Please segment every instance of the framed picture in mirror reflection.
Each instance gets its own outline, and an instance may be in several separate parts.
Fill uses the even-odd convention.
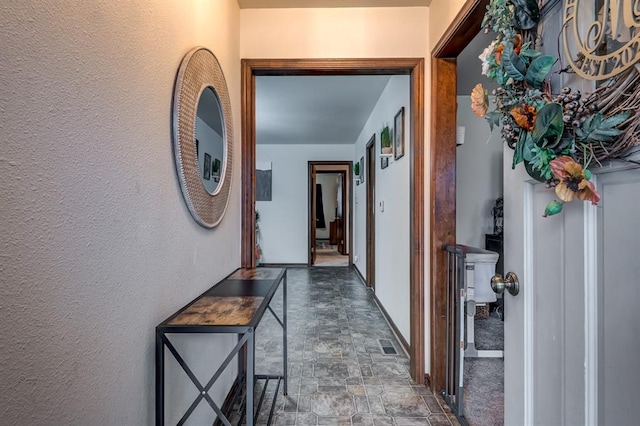
[[[211,168],[211,158],[210,154],[206,153],[204,155],[204,168],[203,166],[204,171],[203,178],[206,180],[210,180]]]

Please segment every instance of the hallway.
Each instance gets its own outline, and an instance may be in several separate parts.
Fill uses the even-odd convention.
[[[288,270],[288,332],[289,396],[283,397],[281,388],[276,403],[275,425],[452,425],[438,401],[425,386],[412,385],[409,374],[409,362],[368,291],[351,268],[325,268],[293,268]],[[271,315],[266,315],[256,331],[256,373],[278,374],[281,370],[282,330]],[[265,424],[272,399],[264,402],[259,424]],[[282,286],[273,301],[274,311],[281,313]],[[394,348],[399,354],[390,356],[384,353],[382,346]]]
[[[327,241],[322,241],[318,240],[316,246],[316,258],[314,264],[317,267],[347,267],[349,264],[349,256],[340,254],[336,245],[332,245]]]

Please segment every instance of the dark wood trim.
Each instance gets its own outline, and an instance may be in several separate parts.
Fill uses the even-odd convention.
[[[431,389],[437,393],[445,386],[446,346],[446,256],[442,248],[444,244],[456,244],[456,121],[457,107],[456,78],[457,70],[455,58],[479,32],[488,0],[468,0],[433,50],[431,74],[431,93],[438,96],[432,96],[431,105],[431,126],[430,130],[431,154],[430,247],[431,274],[430,279],[430,310],[431,314],[430,353],[430,369]]]
[[[432,50],[432,56],[436,58],[454,58],[458,56],[481,30],[481,25],[489,0],[467,0],[461,9],[438,42]]]
[[[424,260],[425,253],[424,230],[424,175],[425,91],[425,58],[382,58],[378,59],[242,59],[242,66],[242,198],[242,266],[252,266],[255,222],[254,214],[255,198],[254,184],[255,178],[255,75],[383,75],[402,74],[410,76],[411,106],[410,133],[413,137],[409,142],[409,154],[411,158],[411,187],[410,261],[410,322],[411,326],[410,369],[412,378],[418,383],[423,383],[425,367]]]
[[[343,189],[343,209],[347,204],[348,214],[348,223],[349,233],[348,237],[349,245],[348,249],[349,265],[353,265],[353,240],[354,236],[353,227],[353,212],[354,206],[352,205],[353,165],[353,161],[337,161],[308,161],[309,196],[308,209],[308,217],[311,218],[312,201],[311,196],[311,175],[316,166],[333,166],[348,167],[347,171],[340,169],[333,170],[329,169],[315,170],[316,174],[321,173],[342,173],[344,177],[343,181],[345,185]],[[312,241],[312,224],[309,222],[309,230],[308,241]],[[308,265],[312,267],[311,256],[311,251],[309,246],[309,260]],[[345,193],[346,191],[349,196],[347,200]]]
[[[373,214],[375,207],[374,203],[375,199],[376,167],[377,163],[376,148],[376,134],[374,133],[366,145],[366,154],[367,158],[366,173],[366,179],[365,183],[366,187],[366,246],[366,286],[375,291],[375,215]],[[373,171],[371,166],[373,162]]]
[[[315,240],[314,235],[316,232],[316,228],[312,218],[315,216],[313,212],[315,204],[314,196],[315,192],[314,183],[315,185],[314,168],[311,162],[308,162],[308,208],[307,212],[308,224],[308,232],[307,245],[308,259],[307,264],[309,267],[313,266],[315,259],[315,245],[314,247]]]
[[[243,59],[242,63],[251,69],[253,76],[282,75],[401,75],[408,75],[415,66],[417,61],[424,59],[408,58],[347,59]]]
[[[444,378],[446,362],[446,272],[446,258],[443,244],[455,244],[455,209],[456,195],[455,191],[456,177],[455,161],[456,137],[456,68],[455,59],[451,60],[432,58],[432,86],[437,87],[438,99],[433,98],[431,105],[432,111],[431,132],[432,136],[431,153],[432,162],[431,179],[431,207],[430,238],[432,267],[431,272],[431,364],[430,373],[432,377],[433,391],[436,392],[445,386]]]
[[[380,311],[389,325],[392,329],[397,339],[402,346],[403,350],[408,354],[412,352],[409,344],[400,332],[398,328],[387,312],[384,307],[375,294],[372,292],[374,300]]]
[[[241,266],[246,269],[255,267],[256,260],[254,256],[254,248],[256,243],[255,236],[255,173],[256,155],[255,132],[255,78],[250,63],[242,60],[241,67],[242,89],[241,98],[242,105],[241,112],[242,139],[241,150],[241,213],[242,217],[241,234]]]
[[[411,207],[410,234],[410,326],[410,340],[411,344],[410,357],[410,370],[411,376],[416,383],[422,384],[425,371],[425,295],[424,287],[425,277],[424,259],[425,255],[424,227],[425,207],[424,185],[425,179],[424,161],[425,157],[424,147],[425,123],[425,77],[424,60],[422,59],[411,69],[410,90],[411,102],[410,131],[413,141],[409,145],[409,154],[411,162],[410,179],[410,203]]]

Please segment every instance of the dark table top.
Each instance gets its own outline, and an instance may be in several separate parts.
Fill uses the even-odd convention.
[[[282,279],[285,269],[279,268],[257,268],[255,269],[239,269],[223,280],[206,291],[159,325],[158,328],[166,332],[180,332],[187,328],[192,329],[202,327],[204,331],[215,331],[216,327],[225,328],[226,331],[233,331],[233,327],[256,327],[270,302]]]

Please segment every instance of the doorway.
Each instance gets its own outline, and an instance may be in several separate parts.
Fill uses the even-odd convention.
[[[410,375],[416,383],[424,383],[425,360],[424,273],[424,222],[425,210],[424,201],[424,116],[425,112],[424,95],[424,58],[397,58],[392,59],[242,59],[242,216],[242,267],[256,267],[253,249],[255,245],[255,180],[256,134],[255,97],[257,76],[308,75],[388,75],[399,74],[408,75],[410,80],[410,103],[409,126],[412,137],[407,140],[407,152],[411,166],[410,181],[410,201],[411,211],[409,247],[410,256],[410,298],[408,302],[410,314]]]
[[[431,323],[431,388],[437,391],[445,388],[447,333],[447,294],[447,260],[446,253],[442,248],[445,244],[456,245],[456,228],[455,224],[456,200],[455,180],[456,160],[456,116],[457,112],[456,83],[457,69],[456,58],[480,30],[488,0],[468,0],[440,40],[432,52],[431,93],[438,93],[437,97],[433,96],[431,106],[431,211],[430,234],[431,285],[430,289]]]
[[[366,236],[367,240],[366,267],[366,283],[369,288],[375,292],[375,245],[376,241],[375,234],[375,178],[376,163],[375,140],[375,135],[373,135],[366,145],[367,160],[366,175],[366,192],[367,196],[366,217]]]
[[[310,161],[308,178],[309,184],[309,200],[308,217],[309,229],[308,266],[352,266],[353,228],[353,216],[351,202],[351,184],[352,162],[343,161]]]

